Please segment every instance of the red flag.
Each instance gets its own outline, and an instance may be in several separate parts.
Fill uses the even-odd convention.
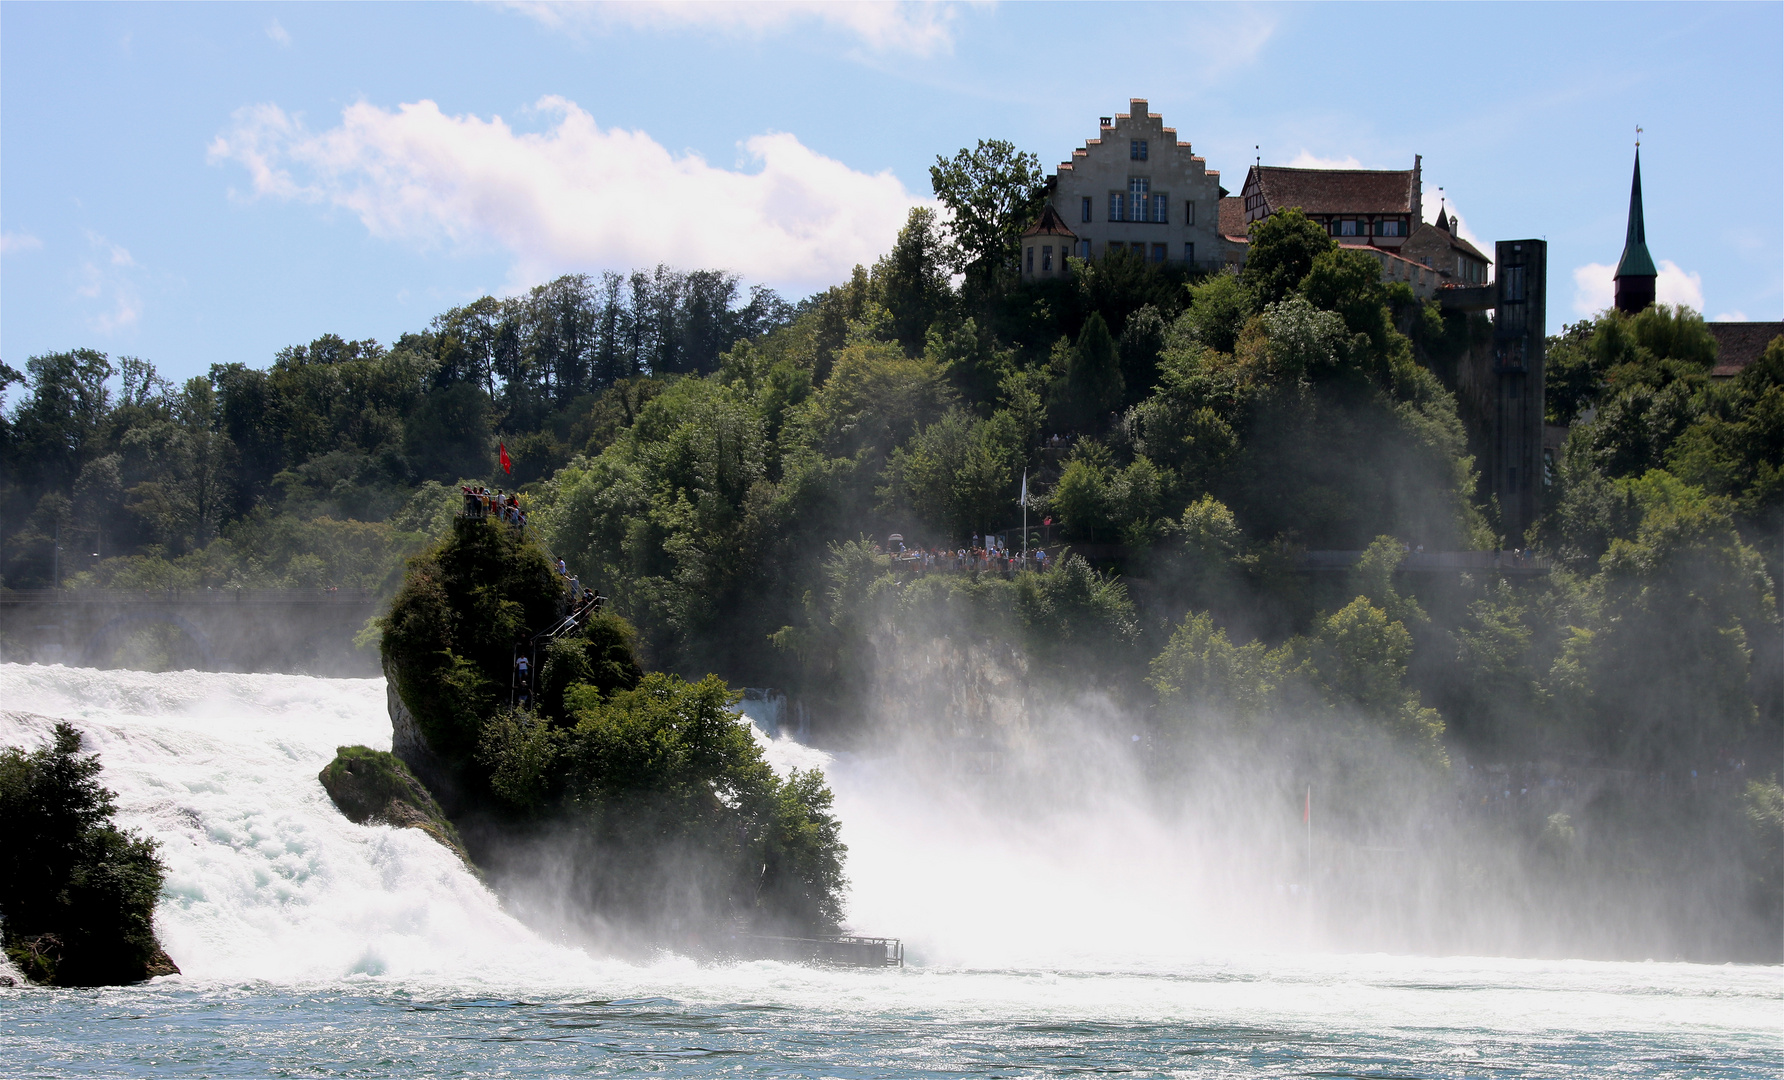
[[[499,442],[498,446],[500,458],[500,463],[506,474],[512,474],[511,460],[505,448],[505,443]]]

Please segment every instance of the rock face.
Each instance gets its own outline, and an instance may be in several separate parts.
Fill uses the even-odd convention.
[[[404,702],[398,689],[398,679],[393,660],[387,656],[381,661],[387,684],[387,707],[392,723],[392,753],[424,786],[426,791],[435,794],[437,799],[456,811],[457,789],[452,777],[452,772],[428,744],[420,726]]]
[[[140,982],[157,976],[181,974],[181,970],[157,943],[146,958],[113,957],[104,965],[68,963],[70,948],[57,933],[44,933],[16,938],[7,944],[7,958],[28,981],[48,985],[83,986],[118,985]],[[14,985],[9,976],[0,986]]]
[[[459,856],[471,869],[476,870],[455,829],[425,786],[397,755],[360,746],[338,747],[337,757],[318,774],[321,784],[344,815],[356,824],[375,823],[424,831]]]

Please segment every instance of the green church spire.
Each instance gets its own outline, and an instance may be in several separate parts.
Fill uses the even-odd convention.
[[[1614,278],[1639,277],[1656,277],[1658,272],[1645,242],[1645,229],[1642,200],[1639,152],[1639,147],[1636,152],[1625,248],[1615,271]]]

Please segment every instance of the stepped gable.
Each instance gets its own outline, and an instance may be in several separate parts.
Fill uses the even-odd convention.
[[[1724,321],[1705,324],[1718,344],[1717,360],[1711,374],[1714,379],[1734,378],[1759,359],[1773,339],[1784,335],[1784,322],[1747,322]]]

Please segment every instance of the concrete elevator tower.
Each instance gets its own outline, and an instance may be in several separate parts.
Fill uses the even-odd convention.
[[[1499,505],[1501,527],[1507,544],[1522,548],[1526,532],[1541,511],[1546,325],[1546,241],[1536,239],[1497,241],[1492,381],[1495,399],[1488,415],[1490,434],[1486,466],[1488,489]]]
[[[1653,304],[1655,299],[1657,269],[1646,245],[1638,142],[1636,151],[1625,247],[1614,275],[1614,306],[1619,311],[1633,315]]]

